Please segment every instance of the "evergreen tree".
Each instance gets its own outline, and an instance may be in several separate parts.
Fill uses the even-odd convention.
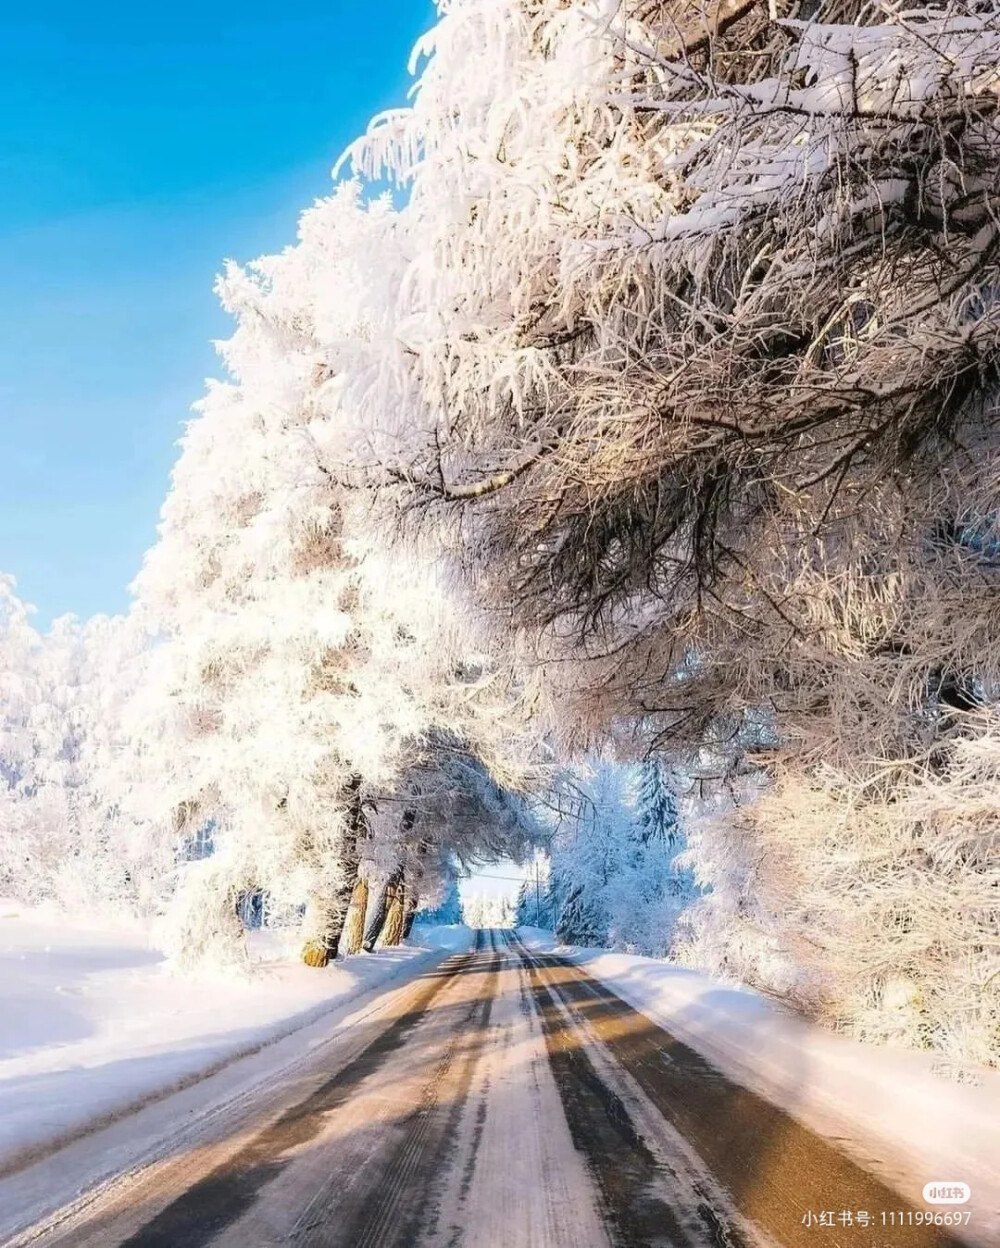
[[[638,801],[639,815],[643,842],[657,837],[672,849],[679,841],[676,799],[667,782],[662,759],[652,755],[642,762],[640,770],[640,784]]]
[[[529,864],[525,878],[519,887],[517,898],[516,921],[518,926],[528,926],[554,930],[556,917],[551,890],[550,856],[542,849],[536,849],[532,862]]]

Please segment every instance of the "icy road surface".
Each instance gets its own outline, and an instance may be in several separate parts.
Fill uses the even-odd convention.
[[[568,960],[529,952],[511,933],[479,932],[474,951],[451,958],[404,986],[386,992],[358,1024],[337,1034],[260,1090],[174,1132],[164,1147],[7,1242],[73,1248],[278,1248],[366,1248],[598,1248],[602,1245],[698,1246],[783,1245],[808,1248],[938,1248],[963,1242],[944,1228],[906,1224],[913,1207],[819,1137],[758,1096],[728,1081],[720,1072]],[[815,1224],[824,1211],[837,1212],[834,1228]],[[896,1227],[881,1228],[882,1211],[895,1213]]]

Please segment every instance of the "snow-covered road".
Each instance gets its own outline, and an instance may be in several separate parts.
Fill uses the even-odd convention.
[[[8,1242],[81,1248],[267,1248],[271,1245],[461,1248],[598,1248],[602,1245],[794,1246],[798,1248],[943,1248],[963,1242],[945,1228],[919,1224],[912,1206],[821,1138],[757,1095],[739,1086],[566,958],[530,951],[509,933],[480,932],[473,952],[457,955],[379,998],[377,1005],[264,1087],[171,1137],[171,1144]],[[833,1213],[834,1226],[819,1225],[821,1215]]]

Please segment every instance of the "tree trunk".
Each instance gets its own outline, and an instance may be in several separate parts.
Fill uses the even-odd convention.
[[[406,889],[404,907],[404,915],[402,935],[403,940],[409,939],[412,929],[419,900],[419,895],[415,887],[411,886]]]
[[[403,873],[402,861],[386,882],[372,918],[364,938],[363,947],[366,952],[373,952],[385,926],[390,909],[397,892],[402,887]],[[405,839],[412,828],[416,818],[416,812],[410,808],[403,811],[400,827],[400,840],[405,845]]]
[[[425,860],[428,847],[426,840],[420,838],[415,847],[415,852],[408,866],[408,874],[406,882],[402,939],[406,940],[410,936],[420,898],[420,890],[425,872]]]
[[[342,951],[345,955],[357,954],[362,950],[364,935],[364,923],[368,899],[368,885],[366,880],[359,878],[354,886],[341,939]]]
[[[313,934],[306,940],[302,953],[302,960],[309,966],[324,967],[335,957],[355,888],[359,881],[360,844],[366,829],[360,774],[354,773],[343,790],[347,799],[346,826],[342,858],[343,868],[342,884],[330,891],[319,890],[309,899],[304,927]]]
[[[401,882],[395,891],[389,904],[383,929],[381,942],[384,947],[392,947],[400,944],[403,936],[405,895],[405,885]]]
[[[324,968],[332,957],[329,937],[325,930],[327,925],[322,905],[318,899],[311,899],[307,902],[304,923],[305,930],[316,931],[317,934],[306,939],[302,949],[301,958],[306,965],[315,968]]]
[[[402,880],[402,868],[398,868],[385,883],[377,906],[365,936],[363,947],[366,952],[372,952],[379,940],[386,922],[388,914]]]

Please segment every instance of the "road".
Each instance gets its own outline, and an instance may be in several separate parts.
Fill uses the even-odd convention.
[[[179,1139],[163,1153],[114,1177],[16,1240],[50,1248],[278,1248],[599,1248],[603,1245],[695,1248],[941,1248],[959,1243],[940,1227],[878,1225],[882,1211],[908,1211],[907,1203],[819,1137],[725,1076],[578,968],[555,956],[533,956],[510,932],[479,932],[475,949],[384,995],[377,1009],[253,1099]],[[809,1211],[868,1212],[870,1225],[810,1226]]]

